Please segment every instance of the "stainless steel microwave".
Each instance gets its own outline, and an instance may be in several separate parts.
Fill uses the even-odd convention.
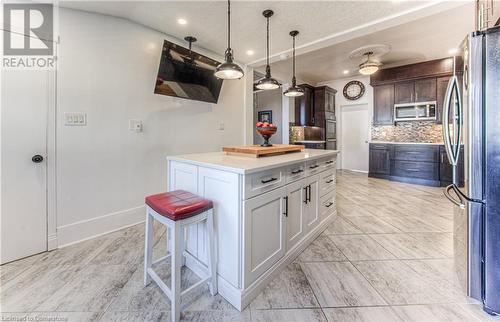
[[[436,101],[429,102],[419,102],[415,103],[395,104],[394,107],[394,122],[403,121],[411,121],[432,120],[436,120]]]

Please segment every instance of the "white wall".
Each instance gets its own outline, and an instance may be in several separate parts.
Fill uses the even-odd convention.
[[[177,41],[168,36],[125,20],[107,16],[62,9],[60,13],[60,36],[57,97],[57,210],[58,244],[61,246],[142,221],[144,217],[144,196],[166,190],[166,156],[194,152],[219,151],[223,145],[244,143],[245,122],[248,118],[244,113],[249,82],[244,79],[237,81],[225,81],[217,105],[153,94],[163,40]],[[65,112],[87,112],[88,125],[84,127],[70,127],[63,124]],[[135,133],[128,130],[129,119],[141,119],[145,130],[141,133]],[[201,49],[194,48],[204,54],[220,59]],[[220,123],[224,123],[225,130],[219,130]]]
[[[371,132],[370,129],[373,116],[373,89],[370,84],[370,76],[357,75],[359,76],[349,77],[320,83],[316,85],[318,86],[327,85],[337,90],[336,99],[337,134],[337,148],[340,149],[342,141],[342,127],[341,110],[342,106],[357,105],[363,104],[367,104],[368,108],[369,117],[367,125],[368,129],[369,136]],[[351,80],[355,80],[359,81],[363,83],[365,87],[365,92],[363,96],[359,99],[355,101],[347,100],[343,95],[343,89],[346,84]],[[337,164],[337,168],[342,169],[342,165],[341,158],[339,158]]]

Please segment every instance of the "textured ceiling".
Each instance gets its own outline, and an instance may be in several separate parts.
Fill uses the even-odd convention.
[[[276,13],[271,19],[271,53],[276,54],[289,50],[291,43],[289,31],[295,29],[300,30],[300,44],[312,44],[337,34],[341,33],[385,19],[405,15],[413,15],[413,11],[426,11],[422,7],[433,5],[437,2],[391,0],[385,1],[232,1],[232,45],[237,60],[246,63],[252,62],[260,66],[265,55],[265,19],[261,14],[264,9],[272,9]],[[61,1],[60,6],[105,14],[125,18],[166,33],[180,39],[187,35],[192,35],[198,38],[197,46],[222,54],[226,46],[226,1]],[[188,23],[182,26],[177,23],[177,18],[185,18]],[[252,56],[245,55],[249,48],[256,53]]]
[[[361,61],[356,59],[352,60],[348,58],[350,52],[356,48],[372,44],[386,44],[391,46],[391,52],[377,59],[383,62],[385,67],[425,61],[450,56],[448,52],[451,48],[456,48],[465,37],[474,27],[474,3],[469,3],[458,7],[430,16],[383,30],[375,32],[324,48],[303,54],[297,57],[297,78],[312,84],[355,75],[359,75],[357,67]],[[271,65],[273,73],[289,79],[291,72],[291,61],[289,59],[276,62]],[[350,70],[348,75],[343,74],[343,70]]]

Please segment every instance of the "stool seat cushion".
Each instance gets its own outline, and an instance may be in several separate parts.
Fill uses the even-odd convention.
[[[174,191],[147,196],[145,199],[146,204],[156,211],[157,213],[174,221],[185,219],[199,214],[213,208],[213,202],[186,191],[180,190],[176,190]]]

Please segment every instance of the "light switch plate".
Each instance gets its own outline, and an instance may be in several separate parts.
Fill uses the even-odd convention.
[[[86,126],[87,124],[87,117],[86,113],[80,112],[65,112],[64,115],[64,125],[67,126]]]

